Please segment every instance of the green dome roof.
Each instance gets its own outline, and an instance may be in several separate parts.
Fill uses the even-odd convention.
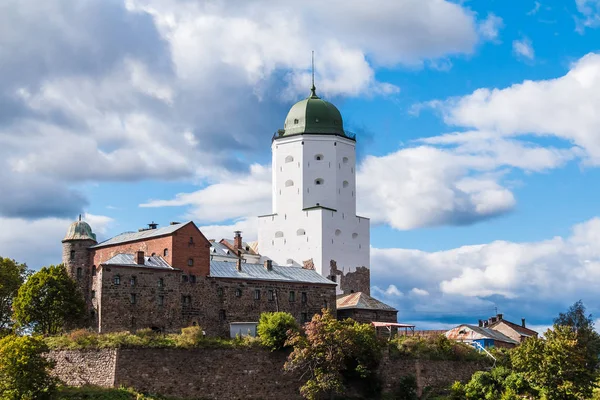
[[[342,117],[340,112],[333,104],[318,97],[313,86],[311,90],[311,95],[307,98],[298,102],[292,106],[286,118],[283,130],[279,130],[278,135],[280,137],[302,134],[326,134],[339,135],[347,137],[344,131]]]
[[[65,237],[62,241],[77,240],[91,240],[96,241],[96,236],[93,232],[89,224],[83,221],[79,220],[72,223],[69,227]]]

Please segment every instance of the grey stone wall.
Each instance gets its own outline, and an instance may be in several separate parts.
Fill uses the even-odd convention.
[[[100,349],[96,350],[71,350],[53,351],[49,353],[49,358],[56,363],[52,374],[57,377],[63,382],[68,385],[73,386],[94,385],[109,388],[115,386],[115,372],[118,349]]]

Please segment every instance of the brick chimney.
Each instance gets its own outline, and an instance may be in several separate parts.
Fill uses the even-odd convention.
[[[272,260],[265,260],[264,262],[264,266],[267,271],[272,271]]]
[[[241,231],[235,231],[234,242],[234,248],[237,249],[242,249],[242,240]]]
[[[242,270],[242,259],[240,258],[238,258],[236,262],[236,267],[237,271],[241,272]]]
[[[522,327],[525,328],[526,328],[526,322],[525,318],[523,318],[521,319],[522,323]]]
[[[497,318],[499,321],[503,319],[503,315],[504,314],[500,313],[498,315],[497,313]]]
[[[136,264],[140,265],[144,265],[145,263],[145,256],[144,251],[137,251],[136,254]]]

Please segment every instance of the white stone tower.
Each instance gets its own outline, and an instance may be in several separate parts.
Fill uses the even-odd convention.
[[[283,129],[278,131],[272,142],[272,214],[259,217],[259,251],[280,265],[303,266],[314,269],[324,276],[339,283],[339,292],[369,292],[370,222],[368,218],[356,216],[356,165],[355,138],[345,133],[341,114],[334,105],[319,98],[313,85],[310,96],[294,105],[287,115]]]

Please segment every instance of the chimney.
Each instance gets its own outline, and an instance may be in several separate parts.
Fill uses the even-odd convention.
[[[238,258],[236,262],[236,268],[238,272],[241,272],[242,270],[242,259],[240,258]]]
[[[234,242],[234,248],[237,249],[242,249],[242,240],[241,231],[235,231]]]
[[[149,224],[148,225],[149,229],[154,230],[152,229],[157,229],[158,224],[157,224],[153,221]]]
[[[500,313],[498,315],[497,313],[497,318],[500,322],[503,318],[503,315],[504,314]]]
[[[136,264],[140,265],[144,265],[145,263],[144,251],[137,251],[136,254]]]
[[[180,224],[180,222],[172,221],[171,220],[170,225],[176,225]]]
[[[479,319],[478,324],[479,327],[483,327],[484,325],[484,324],[483,320]]]
[[[264,262],[264,266],[267,271],[272,271],[272,260],[265,260]]]
[[[489,318],[489,324],[492,324],[496,322],[497,318],[497,317],[494,316],[494,317]]]
[[[522,327],[525,328],[526,328],[526,323],[525,318],[523,318],[521,319],[522,323]]]

